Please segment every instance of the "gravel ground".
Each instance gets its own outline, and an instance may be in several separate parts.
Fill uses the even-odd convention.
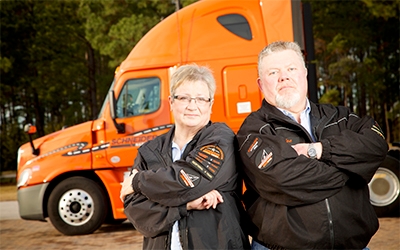
[[[50,222],[27,221],[20,219],[14,220],[6,220],[0,221],[0,249],[75,249],[117,249],[121,250],[128,249],[142,249],[142,235],[134,229],[132,225],[128,222],[118,225],[105,225],[91,235],[75,236],[65,236],[54,229]],[[372,239],[368,247],[372,250],[400,250],[400,218],[380,218],[380,229]]]

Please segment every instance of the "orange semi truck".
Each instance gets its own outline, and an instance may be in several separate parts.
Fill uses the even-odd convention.
[[[278,40],[296,41],[305,49],[302,3],[297,0],[249,0],[243,1],[201,0],[182,9],[163,20],[143,37],[117,69],[108,94],[97,119],[73,126],[33,140],[21,146],[18,152],[18,165],[17,180],[19,211],[21,218],[29,220],[44,220],[48,217],[56,229],[67,235],[90,234],[104,223],[122,222],[126,219],[122,202],[119,198],[121,183],[132,167],[139,146],[168,130],[174,122],[169,110],[168,100],[170,75],[180,65],[191,63],[208,66],[213,70],[217,85],[211,121],[226,122],[234,131],[238,130],[245,117],[261,105],[262,96],[256,83],[257,73],[257,56],[261,49],[269,43]],[[30,135],[35,132],[35,126],[27,125],[26,130]]]

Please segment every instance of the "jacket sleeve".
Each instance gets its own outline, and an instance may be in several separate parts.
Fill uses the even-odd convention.
[[[187,216],[186,205],[177,207],[167,207],[160,204],[152,201],[148,199],[143,195],[139,193],[135,193],[127,196],[124,203],[125,207],[125,213],[129,221],[133,224],[136,229],[146,237],[154,237],[163,233],[168,234],[174,222],[179,220],[183,217]]]
[[[331,165],[347,172],[353,177],[358,177],[350,179],[355,181],[362,178],[364,180],[364,184],[369,183],[375,172],[386,156],[388,150],[388,146],[381,130],[378,124],[372,118],[368,116],[361,118],[351,112],[339,119],[342,121],[336,125],[342,131],[336,135],[327,137],[321,141],[323,145],[323,153],[320,160],[326,162]],[[342,110],[339,114],[346,112]]]
[[[338,169],[320,161],[310,159],[303,155],[299,155],[283,137],[275,134],[273,130],[268,128],[263,121],[252,114],[246,119],[237,135],[240,155],[242,162],[242,167],[246,175],[245,180],[247,185],[253,189],[264,199],[272,203],[289,206],[295,206],[315,203],[333,195],[340,191],[348,179],[347,175]],[[265,129],[259,130],[260,127]]]
[[[147,237],[154,237],[161,234],[169,232],[174,222],[187,215],[186,205],[172,207],[168,207],[148,199],[147,197],[139,193],[134,193],[126,196],[124,203],[124,212],[129,220],[140,233]],[[140,154],[135,158],[134,168],[144,171],[146,167]]]
[[[149,199],[165,206],[180,206],[201,196],[214,189],[221,192],[234,190],[236,187],[236,180],[237,176],[234,152],[234,134],[225,124],[219,123],[215,123],[203,131],[194,148],[188,155],[186,159],[175,161],[172,165],[165,168],[160,168],[156,171],[148,170],[139,172],[133,181],[133,185],[135,192],[139,192],[144,195]]]

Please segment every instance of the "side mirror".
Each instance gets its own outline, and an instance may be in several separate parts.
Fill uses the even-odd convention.
[[[32,136],[32,135],[36,133],[37,130],[35,125],[30,124],[26,124],[24,127],[24,132],[28,134],[29,138],[29,141],[31,145],[32,150],[32,154],[37,155],[41,154],[39,148],[36,149],[33,143]]]
[[[125,124],[123,123],[117,123],[116,118],[116,102],[114,92],[115,91],[111,90],[108,95],[109,106],[110,108],[110,114],[113,121],[115,127],[116,127],[118,134],[122,134],[125,133]]]
[[[31,124],[26,124],[24,127],[24,132],[25,132],[31,135],[37,132],[36,126],[35,126]]]

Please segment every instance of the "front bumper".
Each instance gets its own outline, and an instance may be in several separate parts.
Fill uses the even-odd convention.
[[[19,213],[21,218],[27,220],[44,220],[43,200],[45,192],[49,184],[50,183],[46,183],[37,185],[18,189],[17,193],[19,209]]]

